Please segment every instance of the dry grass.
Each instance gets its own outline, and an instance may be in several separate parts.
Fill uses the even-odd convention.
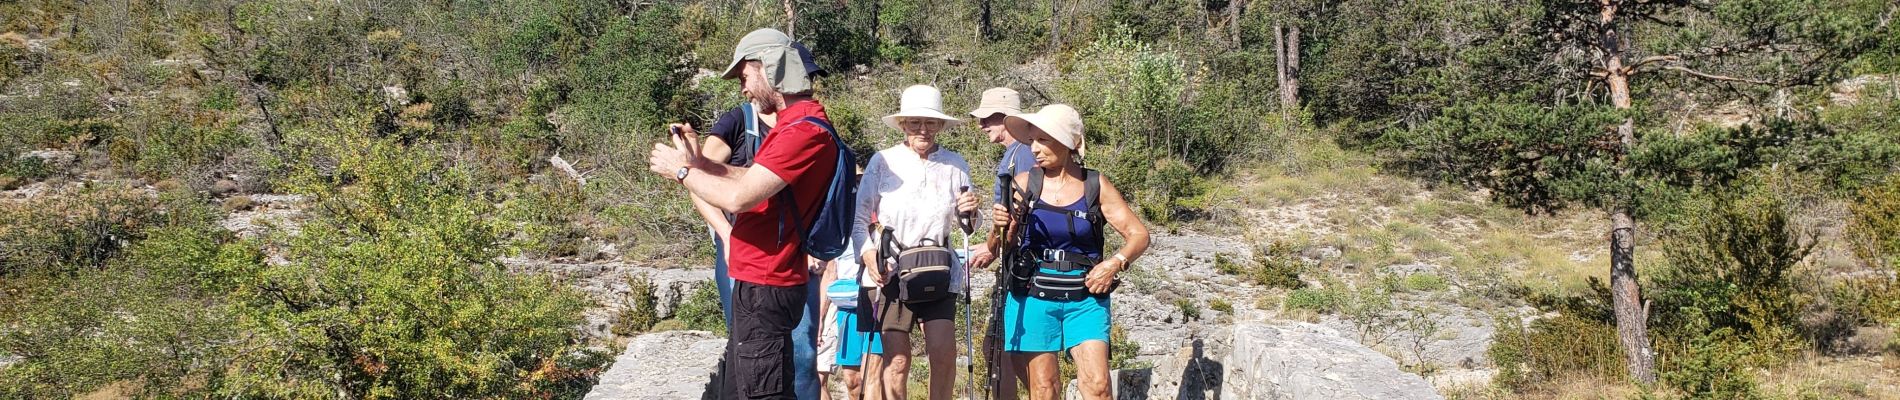
[[[1607,278],[1608,258],[1603,233],[1608,221],[1599,211],[1576,211],[1555,215],[1527,216],[1523,212],[1487,202],[1485,194],[1455,187],[1428,188],[1417,180],[1381,174],[1370,166],[1335,163],[1328,168],[1291,168],[1267,166],[1235,174],[1235,204],[1250,209],[1236,214],[1245,215],[1249,238],[1278,238],[1305,234],[1299,250],[1328,246],[1340,251],[1343,269],[1367,278],[1386,266],[1419,263],[1446,267],[1445,275],[1455,281],[1485,280],[1484,285],[1522,286],[1541,293],[1557,295],[1583,293],[1590,278]],[[1474,302],[1483,303],[1509,300],[1489,299]]]
[[[1884,357],[1835,358],[1811,356],[1759,375],[1758,379],[1763,393],[1775,398],[1798,399],[1900,399],[1900,359]]]

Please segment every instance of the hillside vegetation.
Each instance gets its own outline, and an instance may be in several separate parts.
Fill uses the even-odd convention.
[[[709,242],[679,188],[640,162],[670,121],[704,125],[742,99],[736,82],[716,79],[739,37],[758,27],[780,27],[809,45],[830,72],[816,95],[859,155],[896,143],[900,135],[876,120],[896,109],[900,88],[922,83],[943,89],[947,111],[961,115],[990,86],[1020,89],[1028,109],[1059,102],[1081,109],[1088,129],[1087,165],[1104,171],[1158,230],[1226,235],[1262,249],[1253,254],[1205,255],[1225,272],[1274,291],[1252,307],[1286,318],[1362,318],[1432,310],[1390,300],[1399,294],[1478,309],[1517,308],[1486,353],[1499,372],[1487,385],[1446,394],[1466,398],[1550,397],[1573,393],[1681,398],[1880,398],[1880,390],[1831,368],[1857,360],[1891,372],[1900,363],[1900,33],[1897,0],[1517,1],[1494,0],[760,1],[549,1],[417,2],[254,0],[77,2],[17,0],[0,3],[0,398],[134,397],[189,398],[579,398],[619,345],[586,333],[586,313],[606,302],[545,271],[516,267],[505,260],[613,261],[663,267],[709,264]],[[614,333],[718,326],[708,289],[695,291],[663,322],[649,283],[628,283],[635,293]],[[1001,154],[974,129],[958,128],[943,140],[981,170]],[[1368,272],[1415,263],[1443,269],[1402,277]],[[1423,374],[1437,367],[1399,350],[1394,359]],[[1329,251],[1323,263],[1288,262],[1296,255]]]

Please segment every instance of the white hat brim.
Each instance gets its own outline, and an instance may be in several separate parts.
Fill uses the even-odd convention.
[[[1034,113],[1024,113],[1005,117],[1005,128],[1007,133],[1019,143],[1032,143],[1047,132],[1054,125],[1048,116]],[[1045,133],[1039,134],[1031,134],[1028,127],[1034,126]]]
[[[992,115],[1001,114],[1006,117],[1021,114],[1021,111],[1000,107],[990,107],[988,108],[981,108],[974,110],[969,113],[973,118],[979,119],[986,118]]]
[[[963,123],[963,121],[958,118],[950,116],[939,111],[924,109],[912,109],[910,110],[905,110],[883,117],[882,121],[891,128],[902,132],[903,128],[898,123],[899,119],[907,117],[916,118],[928,118],[937,119],[945,121],[945,130]]]

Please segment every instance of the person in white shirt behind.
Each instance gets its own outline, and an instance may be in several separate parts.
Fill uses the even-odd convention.
[[[959,215],[970,215],[977,207],[976,197],[969,190],[971,180],[965,158],[939,145],[936,135],[961,121],[942,112],[941,92],[931,86],[917,85],[904,89],[898,113],[883,118],[884,123],[905,133],[902,143],[877,152],[868,162],[858,188],[854,239],[864,244],[862,264],[872,268],[863,296],[871,306],[860,305],[862,331],[881,331],[883,348],[895,350],[882,353],[882,399],[908,399],[906,383],[910,362],[911,332],[921,323],[929,365],[929,399],[937,400],[952,398],[956,369],[956,295],[965,285],[963,268],[947,247],[953,225],[969,231],[970,227],[959,221]],[[938,292],[933,285],[920,292],[915,285],[905,285],[905,279],[926,274],[899,274],[899,264],[918,265],[917,259],[930,259],[928,265],[947,268],[949,290]],[[903,260],[880,249],[886,234],[896,251],[904,251]],[[872,232],[870,226],[873,214],[885,232]],[[942,269],[918,268],[933,274],[943,273]],[[933,257],[911,257],[912,254],[932,253]]]

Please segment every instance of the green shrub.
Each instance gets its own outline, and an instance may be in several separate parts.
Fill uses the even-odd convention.
[[[1347,295],[1339,290],[1330,287],[1322,288],[1309,287],[1296,289],[1289,293],[1283,304],[1287,310],[1305,310],[1323,313],[1331,313],[1340,309],[1344,304],[1348,302]]]
[[[1299,259],[1291,245],[1283,241],[1275,241],[1269,245],[1254,247],[1253,264],[1243,264],[1226,253],[1216,253],[1215,258],[1215,267],[1218,273],[1239,276],[1247,280],[1267,287],[1297,289],[1305,286],[1305,282],[1300,279],[1299,274],[1305,267],[1304,262]]]
[[[673,318],[684,323],[684,329],[709,331],[722,337],[726,335],[726,329],[723,312],[718,295],[717,288],[712,281],[703,281],[694,284],[687,299],[678,306]]]
[[[655,287],[650,278],[644,273],[630,274],[625,278],[629,291],[622,302],[621,314],[612,329],[614,335],[629,336],[646,331],[654,326],[659,320],[656,309],[658,299],[655,293]]]
[[[189,195],[181,192],[169,192],[166,196],[173,204],[136,190],[94,186],[68,196],[45,196],[23,204],[0,204],[0,243],[9,249],[0,253],[0,276],[17,276],[23,274],[69,274],[84,270],[98,270],[107,267],[110,261],[121,254],[127,243],[142,239],[148,229],[175,221],[184,223],[192,218],[206,218],[203,209],[193,209]]]
[[[1201,317],[1198,305],[1191,299],[1182,298],[1175,300],[1175,305],[1182,316],[1184,321],[1188,321],[1199,320]]]
[[[1497,317],[1497,334],[1486,354],[1498,368],[1497,384],[1516,391],[1557,378],[1582,374],[1614,381],[1623,379],[1627,372],[1615,327],[1608,322],[1568,315],[1537,319],[1526,324],[1516,316]]]
[[[262,254],[253,244],[237,241],[202,216],[210,208],[205,200],[188,193],[167,192],[164,201],[125,203],[101,192],[83,196],[84,201],[106,201],[128,215],[159,215],[139,222],[142,226],[119,237],[129,242],[120,249],[99,254],[104,265],[58,270],[29,268],[0,280],[0,296],[7,299],[0,307],[0,325],[11,327],[0,334],[0,352],[22,356],[19,363],[0,371],[0,398],[68,398],[90,393],[108,385],[118,385],[128,397],[199,397],[219,390],[219,378],[234,349],[230,344],[241,337],[233,308],[226,295],[262,266]],[[16,239],[65,241],[72,236],[12,236]],[[58,248],[63,246],[10,242],[31,249]],[[123,207],[152,207],[143,213]],[[108,223],[83,217],[100,228]]]
[[[1227,253],[1216,253],[1214,263],[1215,268],[1218,273],[1229,275],[1241,275],[1247,272],[1245,267],[1241,264],[1233,259],[1233,257]]]
[[[1255,247],[1254,259],[1256,264],[1248,275],[1253,281],[1268,287],[1297,289],[1305,286],[1305,282],[1300,279],[1300,274],[1305,268],[1304,262],[1298,258],[1292,245],[1284,241],[1277,240],[1264,247]]]
[[[1847,229],[1847,239],[1856,256],[1868,264],[1882,267],[1890,271],[1900,271],[1900,175],[1893,175],[1876,185],[1871,185],[1858,191],[1856,201],[1849,206],[1852,215]]]
[[[1684,394],[1687,399],[1759,399],[1764,397],[1757,389],[1751,368],[1739,367],[1751,364],[1746,360],[1753,351],[1748,343],[1739,338],[1732,329],[1724,327],[1708,333],[1695,335],[1687,345],[1683,355],[1672,366],[1661,373],[1664,382]]]
[[[1228,301],[1221,299],[1216,299],[1211,301],[1210,302],[1209,307],[1210,309],[1231,315],[1234,311],[1233,305]]]
[[[1447,289],[1449,285],[1445,278],[1433,273],[1415,273],[1407,275],[1399,281],[1399,288],[1412,292],[1434,292]]]
[[[1088,153],[1082,158],[1090,167],[1103,170],[1148,219],[1162,223],[1191,214],[1207,204],[1197,197],[1208,192],[1208,176],[1220,172],[1232,161],[1275,142],[1263,136],[1258,112],[1246,107],[1248,95],[1235,84],[1208,84],[1205,68],[1177,51],[1142,41],[1128,28],[1107,30],[1075,55],[1072,70],[1057,83],[1060,100],[1081,110],[1090,136]],[[1102,82],[1119,82],[1113,89],[1103,90]]]
[[[1110,370],[1126,370],[1147,368],[1151,366],[1147,363],[1138,361],[1137,358],[1140,354],[1140,344],[1129,339],[1126,331],[1121,325],[1112,325],[1110,335]]]
[[[1681,212],[1683,216],[1694,222],[1665,236],[1661,246],[1669,264],[1653,273],[1649,297],[1654,304],[1652,322],[1663,334],[1686,342],[1711,329],[1728,329],[1735,338],[1749,343],[1759,357],[1750,361],[1773,363],[1805,346],[1798,334],[1798,315],[1813,296],[1795,291],[1795,269],[1810,252],[1814,241],[1795,230],[1780,194],[1758,185],[1735,197],[1717,197]]]
[[[403,147],[393,140],[345,134],[315,139],[320,150],[335,157],[334,182],[312,168],[299,172],[292,188],[319,200],[298,235],[288,239],[284,265],[271,265],[233,291],[239,300],[239,325],[252,333],[230,364],[224,392],[247,397],[325,397],[339,394],[367,398],[457,397],[522,397],[559,395],[590,382],[597,358],[576,356],[581,311],[589,302],[573,289],[548,277],[514,274],[499,263],[501,236],[509,227],[494,216],[491,204],[474,197],[467,172],[448,166],[440,156],[426,149]]]
[[[52,175],[52,170],[41,158],[20,156],[6,152],[0,151],[0,168],[0,190],[10,190],[24,185],[31,182],[43,180]]]

